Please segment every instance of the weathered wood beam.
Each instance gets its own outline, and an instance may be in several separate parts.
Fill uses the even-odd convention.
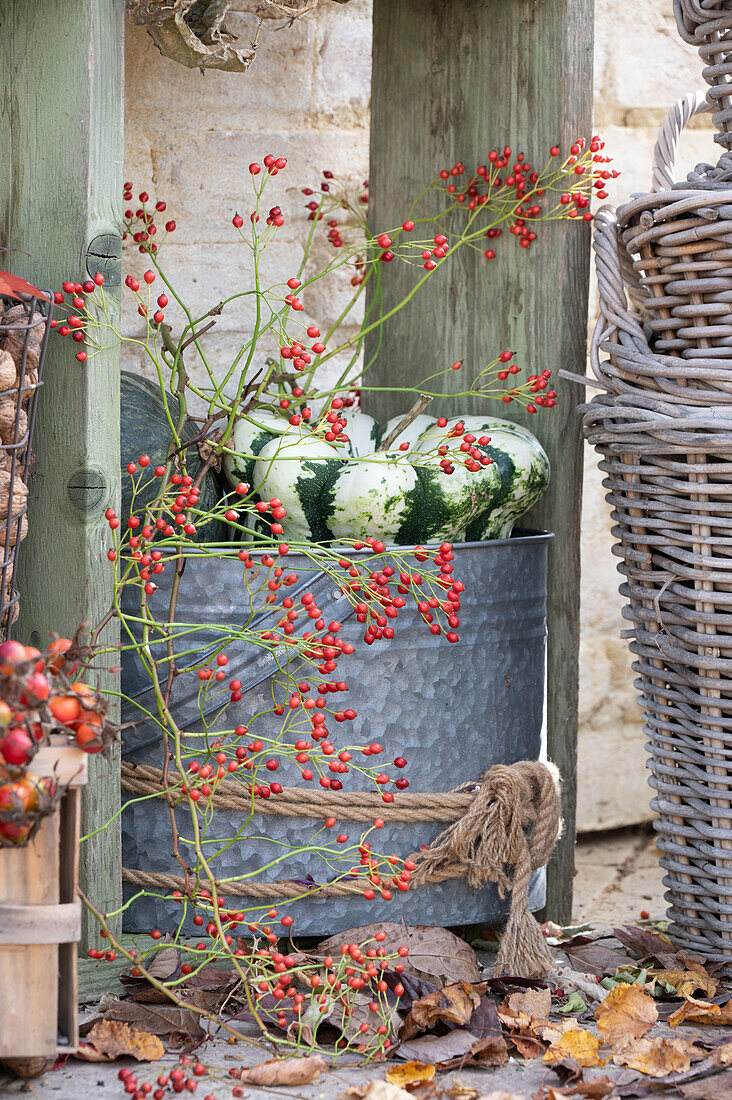
[[[494,261],[464,250],[386,328],[372,379],[374,385],[416,384],[420,378],[463,358],[464,369],[446,380],[454,392],[504,348],[515,351],[517,363],[536,372],[550,367],[559,400],[556,408],[531,417],[516,407],[485,403],[483,409],[529,425],[546,447],[554,470],[551,488],[529,518],[532,524],[556,532],[550,555],[548,670],[548,752],[562,773],[565,830],[549,870],[546,914],[559,922],[570,920],[574,866],[579,623],[581,464],[582,444],[576,407],[583,391],[557,377],[560,366],[584,374],[589,263],[589,235],[586,226],[562,223],[539,228],[540,240],[526,252],[507,234],[499,239]],[[374,35],[370,187],[372,226],[384,229],[402,224],[408,202],[441,169],[461,158],[469,168],[485,161],[490,148],[509,145],[543,167],[552,143],[567,148],[578,135],[590,136],[592,101],[593,1],[585,0],[374,0]],[[414,268],[396,263],[382,265],[387,309],[415,280]],[[378,395],[364,402],[381,419],[407,409],[397,395]],[[447,401],[431,406],[436,413],[466,411],[463,404]],[[466,667],[466,690],[470,690],[470,668]],[[464,731],[463,736],[480,736],[480,731]],[[377,350],[373,339],[366,355]]]
[[[105,292],[114,317],[119,311],[121,272],[119,229],[122,173],[122,64],[124,0],[5,0],[0,7],[0,72],[3,90],[0,113],[0,246],[16,250],[2,255],[2,262],[42,287],[59,288],[64,279],[81,279],[101,269],[105,275]],[[14,634],[25,641],[44,647],[52,631],[71,635],[81,622],[98,623],[110,602],[110,583],[105,554],[108,537],[103,511],[119,501],[119,348],[108,348],[81,365],[74,357],[80,345],[52,334],[39,401],[30,492],[29,531],[20,558],[21,615]],[[121,897],[120,843],[118,823],[82,845],[81,885],[103,911],[118,907]],[[83,801],[82,834],[94,832],[116,813],[120,800],[119,767],[95,757]],[[119,690],[118,676],[106,670],[100,676],[102,687]],[[97,943],[93,922],[86,922],[86,932]],[[116,634],[108,629],[106,641],[115,641]]]

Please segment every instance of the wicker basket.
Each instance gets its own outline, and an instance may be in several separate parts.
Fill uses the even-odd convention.
[[[655,152],[652,193],[631,198],[615,215],[608,207],[598,213],[594,238],[600,294],[600,316],[591,345],[593,372],[605,390],[583,408],[585,435],[601,454],[623,582],[620,591],[628,601],[622,615],[633,625],[627,631],[644,714],[661,861],[675,940],[707,959],[732,963],[732,179],[727,183],[724,156],[716,168],[700,165],[684,184],[673,185],[672,174],[679,133],[691,116],[708,105],[700,95],[680,101],[664,123]]]

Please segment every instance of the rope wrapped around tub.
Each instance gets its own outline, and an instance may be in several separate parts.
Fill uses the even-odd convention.
[[[396,802],[385,805],[378,794],[369,792],[337,792],[291,788],[276,799],[257,801],[256,813],[320,819],[336,815],[340,820],[370,824],[378,815],[387,823],[445,822],[447,826],[425,851],[411,853],[416,866],[410,885],[421,887],[464,877],[473,889],[494,881],[501,896],[511,890],[509,918],[501,940],[495,972],[543,978],[554,965],[539,925],[527,906],[531,874],[546,864],[561,830],[559,780],[556,768],[534,761],[522,761],[509,765],[494,765],[477,782],[465,784],[453,791],[401,794]],[[124,763],[122,777],[122,789],[134,795],[154,795],[175,803],[182,798],[179,788],[164,788],[162,771],[148,766]],[[247,880],[221,883],[222,893],[272,902],[302,897],[309,889],[294,881],[262,883]],[[210,798],[214,807],[252,814],[253,796],[238,782],[224,779]],[[156,890],[191,890],[185,877],[123,868],[124,882]],[[338,897],[361,893],[372,885],[366,876],[315,887],[319,896]]]

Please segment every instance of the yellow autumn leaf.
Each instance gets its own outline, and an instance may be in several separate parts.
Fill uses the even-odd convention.
[[[543,1060],[551,1064],[561,1061],[568,1057],[572,1058],[582,1067],[593,1067],[604,1065],[606,1061],[598,1057],[598,1052],[602,1040],[586,1030],[579,1028],[574,1028],[569,1030],[544,1053]]]
[[[718,1026],[727,1026],[732,1025],[732,1001],[721,1006],[685,995],[683,1004],[668,1018],[668,1022],[671,1027],[675,1027],[687,1020],[692,1023],[707,1024]]]
[[[385,1075],[386,1081],[402,1088],[415,1083],[432,1080],[435,1075],[435,1066],[417,1061],[408,1061],[401,1064],[392,1066],[387,1069]]]
[[[655,970],[650,973],[654,979],[672,986],[680,996],[692,996],[699,991],[707,997],[713,997],[717,989],[718,982],[709,975],[701,963],[690,963],[688,969],[683,970],[679,969]]]
[[[652,997],[640,986],[634,983],[615,986],[608,995],[597,1007],[594,1013],[599,1032],[608,1045],[618,1048],[632,1039],[638,1039],[645,1035],[657,1021],[658,1017],[657,1009]]]

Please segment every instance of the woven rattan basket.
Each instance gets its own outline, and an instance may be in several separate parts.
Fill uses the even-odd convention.
[[[691,116],[708,105],[701,95],[680,100],[665,122],[655,152],[652,192],[633,198],[615,214],[608,207],[598,213],[594,238],[600,294],[600,317],[592,340],[591,361],[602,392],[583,408],[585,435],[601,454],[623,584],[628,637],[644,714],[661,858],[674,939],[707,959],[732,963],[732,177],[724,155],[716,168],[699,165],[684,184],[672,184],[678,134]]]

